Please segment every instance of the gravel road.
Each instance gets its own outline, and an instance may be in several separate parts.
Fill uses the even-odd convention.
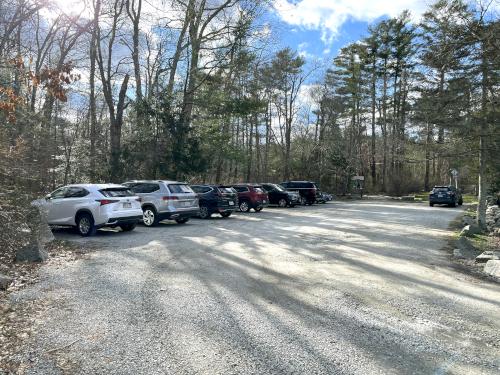
[[[464,274],[452,266],[447,252],[442,249],[449,235],[448,225],[459,213],[459,208],[429,207],[422,204],[379,201],[355,201],[289,209],[269,208],[260,213],[237,214],[228,219],[194,220],[185,225],[163,224],[156,228],[139,227],[132,233],[101,232],[89,240],[64,232],[55,234],[60,238],[90,242],[98,249],[86,259],[42,267],[41,282],[12,296],[13,300],[46,299],[52,307],[46,312],[35,336],[21,357],[28,374],[322,374],[499,374],[500,367],[500,285]]]

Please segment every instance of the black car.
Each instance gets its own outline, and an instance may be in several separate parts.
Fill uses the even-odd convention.
[[[218,185],[191,185],[192,190],[198,195],[199,201],[200,212],[199,216],[203,219],[208,219],[212,214],[217,213],[225,218],[230,216],[238,207],[238,199],[236,191],[232,188],[228,186]]]
[[[316,197],[318,190],[319,190],[314,182],[308,181],[287,181],[280,184],[282,186],[286,189],[291,191],[295,191],[299,193],[301,198],[301,204],[305,205],[306,204],[311,205],[316,203]]]
[[[275,205],[282,207],[293,207],[301,203],[300,199],[300,195],[296,192],[288,191],[278,184],[268,183],[260,184],[268,194],[270,204]]]
[[[458,204],[459,205],[463,205],[463,199],[460,190],[459,190],[453,186],[435,186],[432,190],[429,195],[429,204],[431,207],[435,204],[445,204],[449,206],[454,207]]]

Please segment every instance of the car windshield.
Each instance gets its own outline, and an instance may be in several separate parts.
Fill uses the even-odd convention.
[[[101,189],[100,192],[103,196],[108,197],[127,197],[134,196],[134,194],[131,190],[124,188],[109,188],[105,189]]]
[[[177,194],[184,193],[193,193],[192,189],[187,185],[185,184],[169,184],[168,187],[172,194],[173,193]]]
[[[449,190],[449,188],[447,187],[434,187],[433,191],[436,192],[448,192]]]

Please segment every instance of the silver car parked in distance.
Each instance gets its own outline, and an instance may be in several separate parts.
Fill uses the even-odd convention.
[[[189,185],[183,182],[159,180],[132,180],[122,184],[130,189],[142,199],[143,223],[149,227],[156,226],[161,220],[174,220],[181,225],[188,222],[190,218],[199,215],[199,204],[197,194],[191,189]]]
[[[75,184],[61,187],[46,196],[44,205],[47,211],[49,226],[74,226],[82,236],[89,236],[94,234],[99,227],[121,227],[123,231],[131,231],[142,218],[142,212],[140,202],[140,198],[124,186],[115,184]]]

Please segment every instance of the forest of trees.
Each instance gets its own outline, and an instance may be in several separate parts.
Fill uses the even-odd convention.
[[[450,183],[450,168],[458,169],[462,188],[480,193],[480,211],[484,211],[485,195],[499,189],[500,173],[499,75],[500,71],[500,22],[494,6],[486,2],[436,1],[416,25],[408,12],[373,24],[363,39],[344,47],[326,67],[320,66],[273,39],[273,26],[262,21],[272,5],[266,1],[234,0],[86,0],[86,10],[77,15],[60,12],[57,0],[0,0],[0,176],[3,187],[10,191],[19,186],[32,197],[70,182],[120,182],[126,179],[166,178],[197,182],[227,183],[240,181],[277,182],[289,179],[317,180],[323,190],[341,194],[350,192],[352,175],[364,175],[366,190],[372,193],[403,194],[430,189],[435,184]]]

